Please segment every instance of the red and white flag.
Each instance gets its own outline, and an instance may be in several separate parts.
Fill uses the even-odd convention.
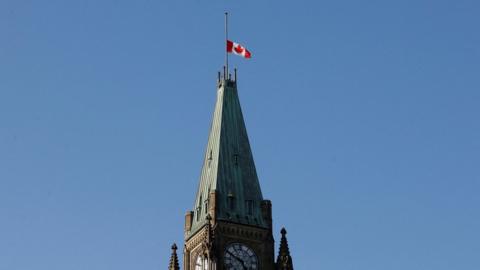
[[[231,41],[229,40],[227,40],[227,52],[236,54],[244,57],[245,58],[251,58],[251,54],[246,48],[239,44]]]

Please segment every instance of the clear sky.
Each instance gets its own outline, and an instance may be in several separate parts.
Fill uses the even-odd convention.
[[[214,105],[216,75],[224,60],[224,11],[230,11],[230,37],[252,51],[253,58],[247,61],[232,55],[231,64],[239,68],[239,93],[264,197],[272,200],[276,241],[278,245],[280,227],[285,225],[296,269],[342,270],[479,270],[480,266],[480,7],[479,1],[217,1],[109,0],[67,1],[0,0],[0,270],[87,270],[167,269],[171,243],[183,244],[184,213],[192,208]]]

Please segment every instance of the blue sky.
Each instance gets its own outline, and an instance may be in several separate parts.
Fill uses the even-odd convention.
[[[230,38],[243,44],[254,54],[250,61],[231,56],[231,63],[239,69],[239,93],[264,196],[272,200],[276,241],[281,227],[286,226],[296,269],[349,270],[426,270],[480,270],[480,82],[480,15],[479,1],[153,1],[56,1],[2,0],[0,9],[0,270],[167,269],[171,242],[182,245],[184,213],[192,207],[215,99],[215,80],[224,60],[223,12],[230,11]]]

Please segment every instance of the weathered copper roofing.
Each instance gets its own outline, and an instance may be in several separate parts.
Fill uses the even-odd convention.
[[[261,203],[263,199],[249,142],[238,95],[236,82],[228,79],[222,79],[218,81],[217,98],[207,146],[198,189],[196,196],[190,233],[194,233],[204,225],[206,221],[209,194],[216,190],[216,204],[215,219],[263,227],[267,227],[266,221],[262,218]]]

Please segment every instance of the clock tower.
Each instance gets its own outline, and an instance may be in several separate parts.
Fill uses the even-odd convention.
[[[286,238],[286,230],[282,229],[282,236],[276,263],[274,253],[274,239],[272,231],[272,206],[271,201],[264,199],[261,190],[238,96],[236,69],[233,77],[224,70],[223,74],[219,74],[217,82],[217,97],[208,142],[206,147],[198,189],[195,198],[193,209],[187,212],[185,216],[183,270],[292,270],[293,266]],[[174,247],[169,270],[179,270],[178,264],[172,263],[178,259]]]

